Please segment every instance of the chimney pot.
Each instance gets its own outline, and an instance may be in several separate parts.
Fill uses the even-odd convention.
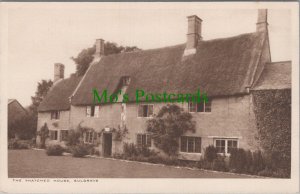
[[[55,63],[54,66],[54,82],[58,81],[59,80],[64,78],[64,65],[60,63]]]
[[[268,30],[267,14],[267,9],[258,9],[258,16],[256,26],[256,31],[259,32],[267,32]]]
[[[198,44],[198,41],[202,40],[202,35],[201,33],[202,27],[201,25],[202,21],[198,16],[194,15],[186,17],[188,18],[188,30],[187,37],[186,48],[184,54],[184,56],[196,53],[196,48]]]

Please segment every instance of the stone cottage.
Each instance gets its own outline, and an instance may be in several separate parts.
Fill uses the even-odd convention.
[[[255,137],[257,132],[252,100],[251,90],[277,88],[291,89],[290,72],[291,62],[284,62],[272,63],[271,58],[268,31],[267,10],[259,10],[255,32],[243,34],[234,37],[205,40],[201,32],[202,20],[195,15],[188,17],[187,43],[162,48],[110,55],[104,57],[104,40],[100,39],[96,40],[96,51],[94,60],[83,77],[79,77],[75,75],[63,80],[63,65],[55,63],[55,84],[39,107],[38,122],[38,130],[47,122],[50,132],[50,138],[48,143],[59,143],[63,144],[69,129],[74,129],[80,125],[89,129],[85,133],[83,138],[86,143],[95,144],[102,156],[108,156],[122,151],[123,142],[129,142],[154,148],[154,144],[150,134],[146,133],[146,121],[152,118],[166,103],[149,103],[143,102],[138,104],[134,102],[136,89],[142,89],[147,93],[194,93],[199,89],[206,92],[209,99],[208,103],[177,103],[177,105],[190,112],[196,122],[196,133],[189,132],[180,138],[179,157],[183,159],[199,159],[207,146],[214,145],[220,153],[229,154],[232,149],[239,148],[254,150],[260,148]],[[124,103],[120,102],[94,105],[92,89],[100,91],[106,90],[110,93],[120,90],[128,94],[132,102]],[[121,140],[116,140],[116,131],[125,129],[129,130],[127,136]],[[278,71],[279,66],[287,66],[287,72]],[[284,84],[275,77],[285,80]],[[272,84],[274,78],[276,83]]]

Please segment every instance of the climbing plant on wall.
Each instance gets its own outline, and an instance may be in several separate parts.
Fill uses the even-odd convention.
[[[265,153],[270,160],[269,166],[273,168],[287,169],[288,170],[290,169],[291,157],[291,92],[290,88],[285,90],[272,90],[254,91],[253,94],[254,109],[258,130],[258,138],[263,149]]]

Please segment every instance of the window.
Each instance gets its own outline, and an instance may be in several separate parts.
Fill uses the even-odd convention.
[[[147,134],[137,134],[137,146],[140,147],[151,147],[151,135]]]
[[[97,138],[97,133],[92,131],[87,131],[89,132],[85,132],[84,143],[94,143],[94,142]]]
[[[91,106],[87,106],[86,109],[86,116],[89,117],[98,117],[99,115],[99,106],[93,106],[95,105]]]
[[[145,105],[139,105],[138,108],[138,117],[152,117],[153,115],[153,106],[155,105],[147,105],[143,104]]]
[[[189,112],[211,112],[211,101],[209,101],[205,103],[205,102],[198,103],[190,102],[189,103]]]
[[[122,85],[124,86],[128,86],[130,82],[130,77],[128,76],[123,76],[122,79]]]
[[[51,120],[58,120],[60,117],[60,112],[58,111],[51,111]]]
[[[61,130],[60,133],[60,141],[66,141],[68,137],[68,130]]]
[[[180,140],[181,144],[180,147],[180,151],[182,152],[197,153],[201,153],[201,137],[182,136]]]
[[[58,131],[56,130],[50,130],[50,139],[53,140],[58,140]]]
[[[217,152],[219,153],[230,154],[233,149],[237,149],[238,147],[238,140],[236,139],[215,139],[215,147],[217,148]]]

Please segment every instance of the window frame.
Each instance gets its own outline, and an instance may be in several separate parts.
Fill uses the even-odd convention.
[[[91,118],[97,118],[99,117],[100,107],[99,105],[90,105],[86,106],[86,117]]]
[[[154,114],[154,104],[139,104],[137,107],[137,118],[153,118]],[[140,106],[147,106],[148,107],[147,110],[147,116],[146,117],[142,116],[139,115]],[[150,116],[149,113],[149,106],[152,106],[152,113]]]
[[[58,139],[58,130],[49,130],[50,135],[49,136],[50,140],[52,140],[55,141],[53,140],[57,141]],[[54,139],[52,138],[53,136],[52,134],[54,133],[54,137],[56,137]]]
[[[199,136],[181,136],[180,139],[180,153],[195,154],[202,154],[202,138]],[[190,143],[189,145],[189,140],[191,140],[192,139],[193,144],[193,148],[191,152],[189,148]],[[200,144],[199,146],[201,147],[197,148],[196,144],[197,138],[199,142],[200,139]],[[186,145],[184,146],[182,146],[183,140],[183,138],[186,138]],[[185,150],[181,149],[184,147],[185,147]],[[198,150],[200,151],[195,151]]]
[[[98,136],[97,132],[93,131],[88,131],[84,132],[84,137],[83,139],[85,144],[94,144],[98,137]]]
[[[210,100],[210,102],[209,100],[207,104],[205,101],[198,103],[192,102],[188,102],[188,112],[190,113],[203,113],[208,114],[212,112],[211,109],[212,111],[212,100]],[[198,112],[198,105],[201,103],[203,103],[203,111],[200,111]],[[193,106],[195,109],[195,111],[193,112],[191,112],[191,104],[193,104]],[[209,107],[210,112],[209,110],[208,112],[206,107]],[[209,104],[209,106],[205,105],[208,104]]]
[[[240,148],[239,147],[239,139],[237,138],[214,138],[214,147],[216,147],[217,149],[216,143],[218,140],[225,141],[224,153],[222,152],[218,152],[218,154],[230,155],[230,153],[228,147],[228,141],[233,141],[231,142],[235,141],[237,142],[236,145],[236,149]]]
[[[50,120],[60,120],[60,111],[58,110],[53,110],[55,111],[51,111],[50,114]]]
[[[136,143],[137,147],[145,147],[149,148],[152,147],[152,139],[151,134],[147,133],[137,133],[136,136]],[[139,135],[141,137],[141,141],[139,144],[139,137],[138,139]],[[144,139],[143,137],[145,137],[145,141]]]
[[[63,130],[60,130],[60,141],[67,141],[69,133],[69,130],[65,129],[61,129]],[[64,137],[63,135],[63,131],[64,132],[66,133]]]

